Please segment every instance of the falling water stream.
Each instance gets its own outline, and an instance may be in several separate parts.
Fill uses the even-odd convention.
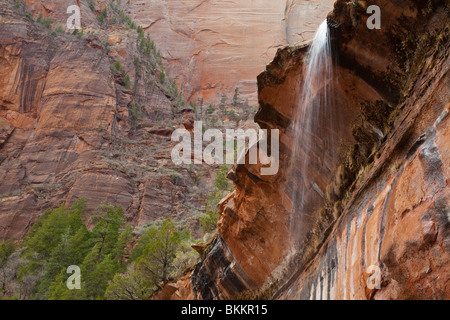
[[[333,118],[333,110],[335,102],[333,96],[333,61],[331,51],[330,31],[326,19],[317,30],[308,52],[304,66],[303,88],[299,97],[297,111],[294,124],[294,144],[291,162],[293,171],[291,175],[292,195],[291,234],[299,239],[305,235],[305,222],[314,220],[313,212],[309,212],[307,203],[309,193],[316,192],[323,198],[323,191],[317,185],[311,175],[317,167],[327,166],[327,161],[331,162],[335,159],[327,159],[327,155],[333,157],[332,129],[335,122]]]

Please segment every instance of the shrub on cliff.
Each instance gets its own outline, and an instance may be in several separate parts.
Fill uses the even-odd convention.
[[[216,230],[218,220],[220,216],[218,212],[218,204],[223,198],[226,193],[230,191],[232,186],[230,182],[227,178],[227,175],[230,168],[226,165],[221,165],[219,169],[216,174],[217,175],[213,185],[215,189],[208,197],[206,203],[206,208],[205,213],[200,218],[201,227],[202,231],[206,234],[210,233]]]
[[[138,122],[141,116],[142,110],[141,106],[137,103],[136,102],[132,102],[130,103],[129,112],[129,123],[133,130],[135,130]]]
[[[111,67],[111,71],[115,74],[118,73],[124,75],[125,75],[125,71],[121,65],[120,61],[116,61],[114,65]]]
[[[100,14],[97,19],[99,20],[97,21],[101,24],[103,24],[107,15],[107,12],[105,8]]]
[[[127,74],[124,79],[124,84],[125,88],[129,89],[130,87],[131,82],[130,81],[130,76]]]

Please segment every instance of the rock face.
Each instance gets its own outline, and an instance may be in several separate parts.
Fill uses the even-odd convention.
[[[192,100],[203,97],[206,101],[218,104],[222,94],[232,95],[236,87],[240,89],[241,97],[253,105],[257,103],[256,77],[273,56],[277,49],[288,44],[312,39],[315,30],[325,18],[327,13],[332,10],[333,0],[319,1],[289,0],[279,1],[264,0],[250,1],[192,0],[170,1],[132,0],[125,10],[148,31],[159,47],[171,73],[175,75],[187,99]]]
[[[21,239],[41,213],[64,203],[70,205],[83,196],[87,200],[88,212],[93,214],[98,205],[105,203],[122,206],[128,221],[136,226],[144,226],[156,220],[169,217],[184,222],[199,234],[198,214],[204,211],[206,195],[211,191],[215,168],[205,165],[178,167],[171,161],[171,134],[177,128],[185,126],[189,129],[194,120],[202,116],[189,108],[177,109],[177,99],[169,80],[161,81],[161,66],[152,54],[147,55],[139,48],[138,32],[110,22],[101,24],[98,18],[99,11],[107,8],[108,19],[118,18],[116,9],[105,6],[105,2],[97,1],[92,11],[88,1],[33,1],[21,2],[2,0],[0,5],[0,238]],[[237,106],[232,117],[222,117],[218,110],[202,117],[206,127],[212,126],[212,120],[217,128],[246,126],[253,114]],[[58,32],[58,25],[63,31],[68,15],[66,9],[73,4],[81,6],[83,33]],[[53,22],[50,28],[45,27],[43,21],[50,18]],[[198,106],[198,112],[204,114],[207,106]]]
[[[449,176],[444,172],[448,161],[449,135],[448,104],[440,119],[426,131],[419,145],[414,146],[407,158],[391,165],[387,172],[377,173],[381,168],[376,166],[369,173],[367,185],[359,190],[360,194],[354,197],[316,257],[280,291],[276,297],[282,299],[448,299],[450,292],[448,281],[450,240],[449,235]],[[441,90],[449,86],[445,81],[437,85],[436,89]]]
[[[221,202],[220,209],[219,234],[194,270],[175,284],[180,289],[172,294],[173,299],[193,298],[206,299],[241,298],[316,299],[449,299],[450,289],[447,279],[450,267],[449,202],[449,84],[449,26],[448,9],[443,1],[404,1],[379,1],[383,22],[381,30],[368,30],[365,22],[368,17],[364,2],[337,1],[334,10],[328,18],[335,58],[335,90],[336,108],[328,114],[339,126],[331,126],[324,114],[322,124],[311,131],[314,143],[310,149],[299,149],[311,155],[313,160],[304,172],[298,172],[291,153],[297,141],[292,128],[304,79],[304,61],[308,46],[292,46],[279,50],[274,60],[258,78],[260,109],[255,118],[261,127],[281,129],[281,169],[278,175],[269,179],[259,175],[255,165],[239,165],[229,175],[237,189]],[[292,206],[291,195],[302,183],[306,190],[303,201],[308,204],[304,212],[297,212]],[[291,226],[293,213],[295,220],[306,231],[298,235]],[[331,136],[332,148],[324,150],[324,136]]]
[[[314,5],[302,2],[275,3],[267,1],[235,3],[187,1],[180,5],[158,1],[132,1],[121,3],[116,8],[105,1],[79,1],[4,1],[0,13],[0,202],[0,238],[21,239],[41,213],[62,203],[70,204],[82,197],[86,198],[90,213],[102,202],[122,205],[130,223],[141,226],[163,217],[173,217],[187,222],[198,230],[196,215],[204,210],[204,195],[210,191],[215,168],[201,165],[193,168],[175,168],[170,158],[172,131],[182,125],[191,131],[194,118],[203,117],[206,126],[233,128],[251,125],[252,109],[234,108],[234,116],[223,116],[217,111],[205,116],[201,106],[199,116],[188,108],[174,110],[176,95],[159,82],[161,69],[152,75],[155,59],[146,57],[138,47],[136,31],[113,23],[119,20],[118,9],[126,12],[145,28],[161,49],[167,67],[182,86],[191,86],[184,92],[190,97],[198,87],[214,85],[211,95],[220,99],[220,93],[231,95],[238,82],[244,79],[241,92],[246,96],[256,95],[256,73],[270,60],[275,48],[290,41],[305,40],[319,21],[305,12]],[[71,35],[69,31],[57,32],[58,26],[64,30],[68,17],[67,8],[73,5],[80,6],[83,34]],[[106,22],[100,22],[99,16],[104,9],[107,13]],[[47,29],[42,22],[50,18],[53,24]],[[125,86],[125,73],[130,77],[130,87]],[[118,62],[122,71],[113,68]]]

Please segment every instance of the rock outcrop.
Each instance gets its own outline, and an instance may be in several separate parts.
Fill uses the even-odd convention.
[[[172,299],[194,298],[205,299],[257,298],[300,299],[448,299],[450,295],[448,276],[450,270],[449,203],[449,83],[449,28],[448,1],[380,1],[376,4],[382,9],[382,29],[370,31],[366,25],[366,1],[339,1],[328,18],[335,58],[335,91],[336,107],[329,114],[319,115],[324,121],[312,131],[313,148],[299,150],[310,155],[313,160],[304,172],[298,172],[291,153],[297,141],[292,128],[304,79],[303,66],[308,46],[292,46],[279,50],[274,60],[258,78],[260,109],[255,118],[260,127],[281,129],[281,170],[278,175],[269,179],[260,175],[253,165],[238,165],[228,176],[234,181],[236,190],[221,202],[220,209],[219,234],[205,251],[202,260],[191,273],[180,279],[176,285],[180,289],[172,294]],[[301,183],[306,190],[303,200],[306,204],[304,212],[297,212],[292,206],[291,196]],[[305,232],[298,234],[291,227],[292,215]],[[331,143],[322,139],[331,135]]]

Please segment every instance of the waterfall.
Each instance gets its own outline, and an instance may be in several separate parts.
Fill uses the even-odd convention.
[[[333,111],[335,103],[333,96],[333,61],[331,51],[330,31],[326,19],[318,29],[310,46],[303,69],[303,87],[300,94],[293,128],[294,134],[294,146],[292,151],[290,183],[292,188],[292,195],[291,234],[299,239],[303,237],[307,221],[314,221],[313,212],[308,212],[307,202],[309,193],[316,192],[320,197],[324,197],[323,191],[319,188],[310,175],[314,168],[321,167],[328,167],[327,162],[334,162],[333,158],[327,160],[325,154],[337,157],[330,150],[336,149],[333,143],[332,134],[336,119],[333,119]],[[327,128],[324,133],[322,128]],[[318,131],[319,125],[322,131]],[[317,151],[312,154],[312,150]]]

